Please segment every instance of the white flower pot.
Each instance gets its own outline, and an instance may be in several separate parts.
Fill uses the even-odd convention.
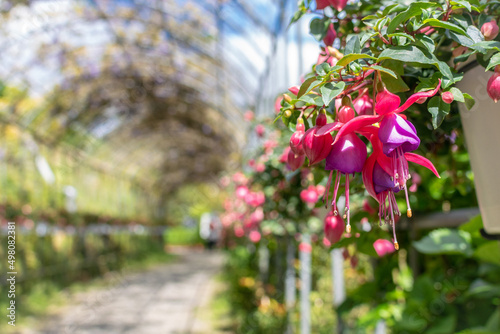
[[[463,92],[472,95],[476,102],[472,109],[468,111],[463,103],[459,103],[459,107],[472,169],[474,173],[474,179],[479,206],[483,221],[485,231],[489,234],[500,234],[500,103],[496,104],[487,94],[487,83],[493,72],[485,72],[484,68],[478,65],[466,72],[464,78],[457,86]]]

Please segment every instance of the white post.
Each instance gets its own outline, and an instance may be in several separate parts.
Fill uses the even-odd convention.
[[[344,270],[343,266],[344,262],[343,254],[343,249],[333,249],[331,252],[331,266],[332,272],[333,300],[333,304],[335,308],[336,308],[345,301],[346,297],[345,285],[344,278]],[[337,323],[337,333],[341,334],[343,330],[343,324],[341,320],[340,316],[338,316]]]
[[[300,301],[300,322],[301,334],[310,334],[311,330],[310,300],[311,282],[311,249],[310,236],[307,234],[302,234],[302,246],[299,253],[300,263],[300,278],[301,282]]]

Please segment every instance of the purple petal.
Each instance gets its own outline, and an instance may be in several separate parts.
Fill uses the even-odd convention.
[[[345,174],[349,174],[362,171],[364,165],[367,157],[367,151],[366,146],[363,141],[354,134],[350,133],[340,138],[333,146],[326,160],[326,170],[337,170]]]
[[[417,135],[415,127],[408,121],[396,114],[391,114],[384,117],[380,124],[379,137],[383,145],[383,150],[384,154],[389,155],[393,151],[399,147],[401,147],[404,152],[409,152],[417,149],[420,143],[420,140]]]
[[[378,194],[386,190],[393,190],[396,194],[399,190],[399,188],[395,186],[395,182],[391,177],[390,175],[386,173],[378,163],[375,163],[373,170],[373,177],[374,189],[377,194]]]

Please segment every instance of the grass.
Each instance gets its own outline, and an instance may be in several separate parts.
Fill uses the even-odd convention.
[[[202,243],[202,241],[199,235],[197,228],[189,228],[182,226],[171,227],[167,228],[164,234],[164,238],[166,245],[183,246],[196,245]]]

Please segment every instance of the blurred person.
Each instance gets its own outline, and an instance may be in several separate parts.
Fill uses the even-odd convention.
[[[204,240],[205,244],[205,248],[209,249],[213,249],[219,241],[221,233],[222,227],[221,223],[217,215],[213,213],[207,212],[201,215],[200,222],[200,237]]]

